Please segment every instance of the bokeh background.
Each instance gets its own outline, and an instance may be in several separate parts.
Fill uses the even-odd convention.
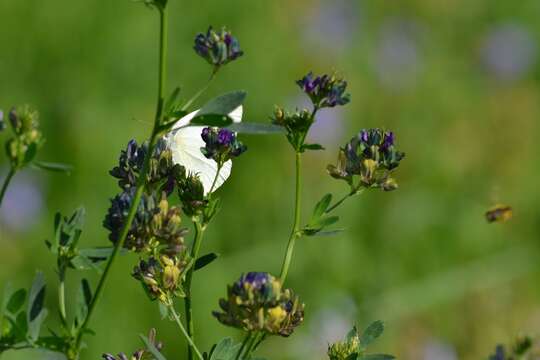
[[[170,0],[170,88],[180,84],[187,95],[204,85],[210,67],[192,51],[193,36],[210,25],[227,25],[239,38],[246,56],[225,68],[204,98],[239,88],[249,91],[244,120],[266,122],[275,104],[295,107],[307,102],[293,82],[308,71],[341,73],[350,83],[351,105],[321,113],[310,137],[323,144],[328,151],[307,153],[305,164],[304,208],[307,213],[324,193],[343,194],[346,186],[328,177],[324,167],[336,157],[338,147],[363,127],[385,127],[395,130],[399,147],[408,154],[397,175],[401,188],[392,194],[372,191],[350,201],[339,210],[345,232],[336,237],[299,240],[288,282],[306,303],[306,322],[290,339],[274,338],[267,342],[260,353],[272,359],[325,359],[326,344],[343,336],[354,322],[361,327],[378,318],[387,322],[387,332],[374,348],[410,360],[486,359],[496,343],[507,342],[519,333],[540,331],[539,243],[540,227],[539,167],[540,73],[540,4],[537,0],[503,1],[481,0],[414,0],[400,1],[356,0],[190,1]],[[150,131],[156,93],[157,13],[131,1],[4,0],[0,2],[0,108],[27,103],[39,109],[47,142],[38,158],[75,164],[71,176],[28,170],[18,174],[0,211],[0,285],[29,286],[37,268],[45,271],[50,287],[47,304],[55,314],[55,278],[52,255],[45,249],[44,240],[51,237],[54,212],[68,213],[83,204],[88,212],[82,242],[89,245],[107,245],[107,233],[100,225],[117,186],[108,173],[129,138],[144,139]],[[233,175],[220,192],[224,208],[207,235],[202,252],[218,251],[223,257],[197,275],[194,295],[199,345],[205,349],[225,335],[240,334],[217,323],[210,314],[227,285],[247,270],[278,272],[292,220],[294,157],[284,137],[244,136],[250,151],[234,163]],[[129,255],[118,262],[91,325],[98,335],[89,338],[83,360],[98,359],[103,352],[131,351],[140,345],[138,335],[156,326],[168,358],[184,359],[184,343],[173,323],[161,320],[156,304],[149,303],[140,286],[128,275],[137,257]],[[498,201],[514,206],[514,218],[506,224],[487,224],[482,214]],[[36,353],[5,353],[4,359],[40,359]],[[1,154],[0,173],[6,173],[6,158]],[[70,277],[72,297],[78,277]],[[94,285],[98,276],[88,273]]]

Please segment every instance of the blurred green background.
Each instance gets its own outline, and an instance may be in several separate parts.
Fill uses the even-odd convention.
[[[204,98],[240,88],[249,91],[244,121],[267,121],[274,105],[302,106],[306,100],[293,82],[308,71],[325,72],[338,71],[349,81],[352,103],[338,110],[322,112],[311,137],[327,147],[327,151],[306,154],[304,204],[306,213],[324,193],[344,194],[345,186],[326,175],[325,166],[334,161],[338,147],[363,127],[385,127],[395,130],[399,148],[408,154],[397,174],[400,190],[390,193],[371,191],[349,202],[339,210],[346,232],[335,237],[304,239],[298,243],[288,283],[306,302],[306,322],[290,339],[272,338],[260,352],[272,359],[324,359],[327,343],[343,336],[354,322],[361,327],[378,318],[387,322],[387,333],[374,348],[411,360],[484,359],[498,342],[506,342],[521,332],[536,333],[540,328],[539,284],[540,178],[538,134],[540,115],[540,4],[537,0],[505,1],[479,0],[411,0],[403,1],[355,0],[191,1],[170,0],[170,88],[181,84],[186,97],[202,87],[211,68],[191,50],[194,35],[212,25],[227,25],[240,40],[245,56],[225,68]],[[44,240],[51,237],[54,212],[69,213],[82,204],[88,210],[83,242],[88,245],[107,245],[107,233],[101,225],[111,197],[117,192],[116,183],[108,174],[129,138],[144,139],[149,132],[155,106],[158,14],[130,1],[5,0],[0,2],[0,108],[27,103],[39,109],[47,142],[38,159],[71,163],[76,167],[70,177],[30,170],[18,174],[0,212],[0,285],[29,286],[37,268],[45,271],[50,284],[47,305],[55,313],[53,258],[45,249]],[[292,220],[294,157],[284,137],[244,136],[250,151],[235,162],[232,177],[220,191],[223,202],[222,212],[210,229],[202,250],[222,253],[221,259],[197,275],[194,293],[199,344],[204,349],[227,334],[239,337],[239,333],[217,323],[210,314],[228,284],[250,269],[278,272]],[[128,255],[118,262],[91,325],[98,335],[89,338],[83,360],[100,358],[101,352],[129,352],[140,345],[137,335],[157,326],[168,358],[183,359],[185,343],[172,323],[161,320],[156,304],[149,303],[140,286],[128,275],[137,257]],[[506,224],[487,224],[482,214],[497,201],[514,206],[514,218]],[[5,353],[4,360],[41,358],[30,353]],[[75,295],[76,276],[70,276],[71,295]],[[0,173],[6,173],[6,158],[1,154]],[[88,273],[94,284],[98,276]]]

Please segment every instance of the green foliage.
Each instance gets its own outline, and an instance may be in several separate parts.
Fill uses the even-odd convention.
[[[360,335],[355,327],[348,333],[343,341],[335,343],[329,346],[328,351],[329,360],[390,360],[395,358],[394,356],[385,354],[366,354],[367,348],[372,342],[381,336],[384,330],[384,324],[380,321],[375,321],[368,326]]]
[[[194,270],[198,270],[202,269],[214,261],[219,257],[219,254],[213,253],[209,253],[198,258],[195,262],[194,266]]]
[[[338,222],[340,217],[336,216],[330,216],[326,215],[331,203],[332,199],[332,194],[326,194],[316,205],[314,209],[311,217],[308,223],[302,230],[303,233],[308,236],[323,235],[333,235],[342,231],[340,230],[323,231],[328,227]]]
[[[225,127],[231,125],[233,121],[228,115],[243,104],[247,95],[246,91],[233,91],[235,92],[228,93],[215,98],[206,103],[198,112],[195,117],[191,120],[191,124],[196,125],[203,125],[219,127]]]

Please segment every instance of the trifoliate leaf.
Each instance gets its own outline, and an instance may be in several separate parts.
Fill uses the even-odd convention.
[[[382,334],[384,330],[384,323],[379,320],[372,323],[365,329],[360,338],[360,346],[364,349]]]

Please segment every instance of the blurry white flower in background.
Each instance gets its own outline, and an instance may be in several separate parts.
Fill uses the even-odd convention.
[[[347,128],[346,119],[344,115],[344,107],[333,107],[335,108],[322,109],[318,111],[315,122],[310,129],[307,139],[307,143],[318,143],[329,149],[335,148],[348,139],[345,138],[345,131]],[[312,107],[311,103],[305,95],[303,95],[289,102],[291,109],[302,109],[304,108],[311,109]],[[334,156],[334,152],[332,151],[332,156]]]
[[[353,299],[345,295],[338,295],[332,301],[332,303],[320,308],[312,317],[309,323],[309,329],[305,339],[301,339],[297,343],[296,353],[298,354],[298,358],[321,359],[327,359],[326,355],[329,344],[342,340],[355,324],[362,328],[363,324],[358,323],[357,314],[357,307]]]
[[[311,53],[314,50],[330,55],[334,52],[340,52],[350,47],[353,42],[360,23],[360,5],[361,1],[339,0],[331,1],[320,1],[318,5],[311,7],[312,12],[306,14],[305,24],[303,34],[305,39],[304,43],[308,48]],[[329,54],[328,50],[332,50]]]
[[[436,339],[432,339],[425,344],[423,350],[422,360],[457,360],[458,358],[455,349],[450,345],[446,343],[440,341]]]
[[[14,232],[28,232],[37,223],[43,210],[44,200],[38,176],[34,176],[35,172],[23,170],[17,173],[10,183],[4,198],[0,211],[0,235],[3,229],[10,230]],[[4,180],[7,169],[3,168],[0,172],[0,181]]]
[[[518,24],[504,24],[492,28],[483,39],[480,50],[481,60],[483,64],[491,75],[501,80],[515,80],[525,75],[533,66],[537,59],[537,45],[529,31],[524,27]]]
[[[402,90],[414,85],[422,69],[422,59],[419,51],[418,38],[420,31],[419,26],[411,20],[393,18],[382,23],[377,40],[374,56],[372,62],[381,85],[387,89],[397,91]]]

